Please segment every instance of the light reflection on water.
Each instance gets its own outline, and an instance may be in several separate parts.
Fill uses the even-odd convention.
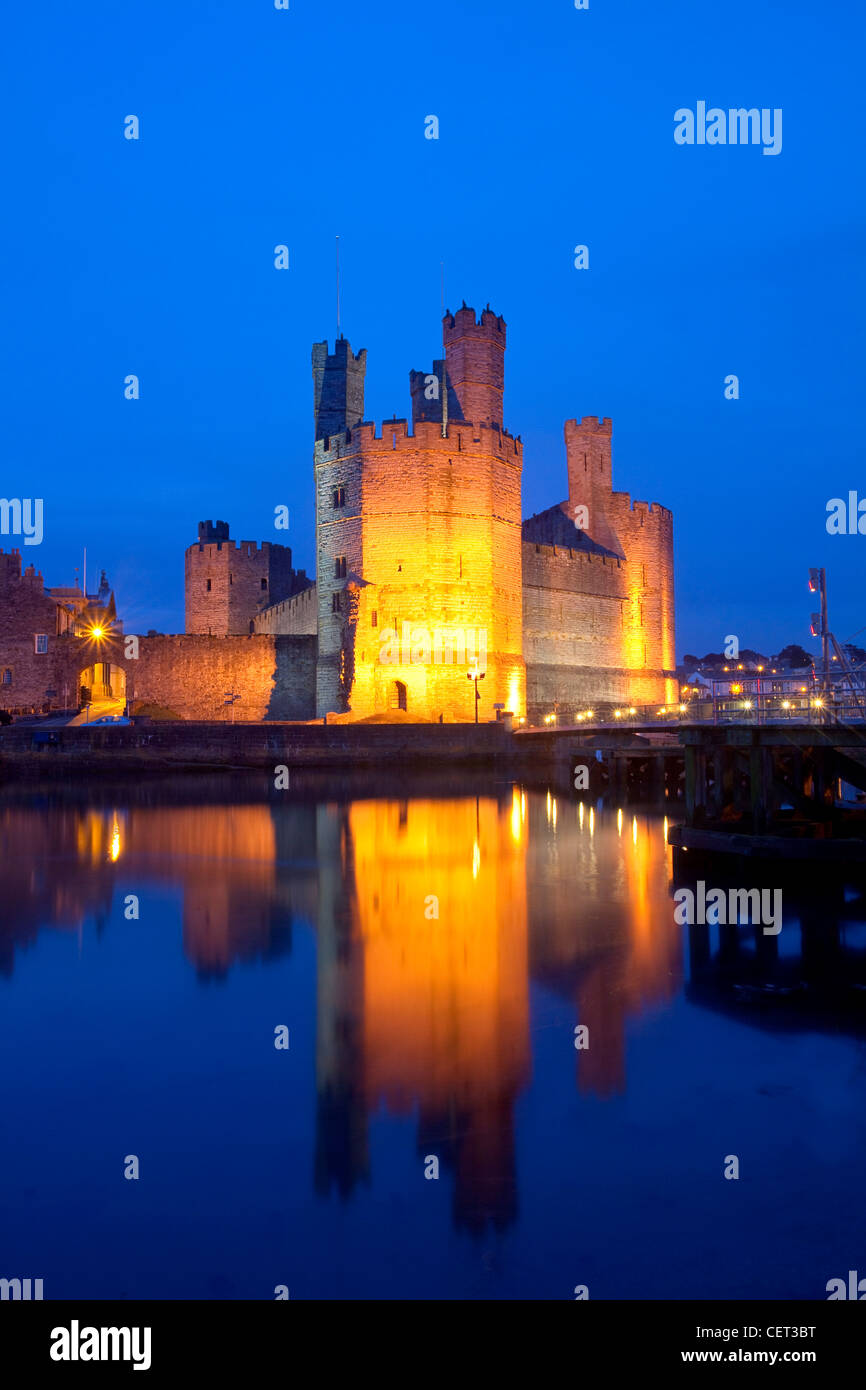
[[[110,1296],[107,1270],[135,1297],[267,1297],[264,1248],[284,1237],[291,1251],[293,1296],[566,1297],[576,1281],[595,1283],[597,1297],[821,1296],[809,1269],[752,1260],[750,1288],[736,1287],[732,1249],[707,1267],[689,1231],[695,1220],[729,1226],[714,1239],[754,1238],[756,1186],[726,1214],[720,1151],[759,1151],[795,1142],[808,1130],[801,1101],[839,1085],[830,1068],[845,1063],[863,1099],[862,1046],[856,1011],[830,1024],[833,1007],[798,1015],[777,981],[805,968],[791,941],[810,919],[790,916],[780,952],[741,933],[688,935],[674,923],[668,817],[515,786],[473,795],[352,800],[258,798],[250,792],[207,802],[194,784],[189,794],[8,799],[1,808],[0,990],[21,998],[2,1023],[3,1055],[19,1058],[5,1107],[12,1134],[39,1135],[50,1093],[51,1046],[40,1044],[40,1008],[63,1010],[64,1066],[97,1102],[82,1144],[82,1119],[67,1095],[51,1139],[55,1161],[69,1165],[48,1225],[25,1222],[26,1140],[4,1184],[4,1210],[25,1266],[54,1268],[55,1296]],[[84,1200],[123,1205],[127,1194],[98,1169],[102,1149],[133,1145],[130,1127],[158,1170],[160,1220],[188,1224],[190,1238],[206,1251],[218,1210],[231,1273],[209,1274],[220,1255],[122,1258],[123,1215],[92,1243],[92,1260],[72,1256]],[[820,979],[850,984],[844,937],[857,928],[840,885],[835,944],[822,937]],[[853,1158],[864,1111],[833,1092],[831,1150]],[[207,1154],[198,1217],[187,1209],[186,1164],[171,1153],[200,1145]],[[771,1229],[782,1229],[784,1181],[762,1169]],[[814,1027],[826,1033],[817,1050],[783,1054],[781,1033],[805,1039]],[[280,1022],[290,1026],[291,1049],[279,1074],[269,1040]],[[753,1101],[763,1068],[772,1078],[775,1112]],[[648,1204],[661,1202],[674,1224],[666,1237]],[[842,1235],[829,1228],[826,1259],[842,1258]],[[157,1239],[142,1218],[134,1228],[139,1248]],[[441,1161],[438,1185],[422,1177],[430,1154]],[[75,936],[75,958],[53,941],[59,932]],[[574,1047],[576,1025],[588,1028],[589,1048]],[[628,1260],[611,1255],[611,1240],[630,1249]],[[341,1208],[358,1219],[333,1225]],[[472,1240],[497,1243],[479,1255]]]

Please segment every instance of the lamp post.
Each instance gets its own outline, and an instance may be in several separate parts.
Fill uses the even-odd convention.
[[[825,568],[809,568],[809,591],[819,595],[820,603],[820,613],[811,615],[811,636],[820,636],[822,644],[822,663],[823,671],[822,694],[826,700],[830,693],[830,637],[828,619],[826,573]]]
[[[480,698],[480,694],[478,688],[478,681],[485,679],[485,672],[478,673],[478,667],[477,658],[473,658],[472,662],[473,670],[467,672],[467,679],[474,682],[474,721],[477,726],[478,722],[478,706]]]

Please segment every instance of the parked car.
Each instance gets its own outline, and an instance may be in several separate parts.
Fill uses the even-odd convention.
[[[109,725],[116,726],[130,726],[132,722],[131,719],[125,716],[117,716],[105,715],[89,721],[84,727],[92,727]]]

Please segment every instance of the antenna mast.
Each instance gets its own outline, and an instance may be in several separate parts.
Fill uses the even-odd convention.
[[[335,239],[336,251],[336,294],[337,316],[337,334],[341,337],[341,315],[340,292],[340,266],[339,243],[340,238],[337,234]]]
[[[445,321],[444,261],[440,261],[440,293],[442,328],[442,381],[441,388],[442,410],[442,438],[447,437],[448,425],[447,375],[446,366]]]

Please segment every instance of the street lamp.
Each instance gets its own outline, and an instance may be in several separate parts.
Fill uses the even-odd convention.
[[[477,667],[477,658],[473,658],[472,664],[473,670],[467,672],[467,679],[474,682],[474,721],[477,726],[478,722],[478,706],[480,698],[480,694],[478,688],[478,681],[485,679],[485,672],[479,673]]]

